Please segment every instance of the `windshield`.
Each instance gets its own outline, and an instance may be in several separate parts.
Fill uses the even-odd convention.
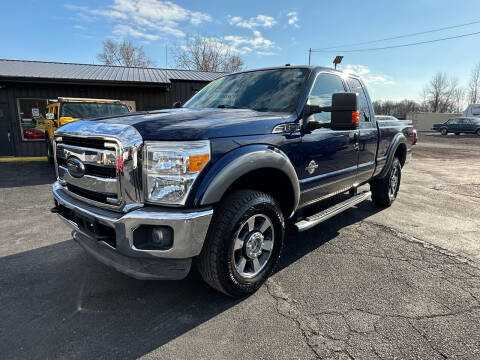
[[[296,107],[298,99],[309,70],[291,68],[293,69],[280,69],[256,71],[229,75],[214,81],[205,87],[183,106],[187,108],[246,108],[261,111],[286,112],[293,111]]]
[[[63,103],[60,116],[63,117],[84,118],[95,117],[105,115],[112,115],[125,113],[129,112],[128,108],[125,104],[117,103],[112,103],[74,102],[69,103]]]

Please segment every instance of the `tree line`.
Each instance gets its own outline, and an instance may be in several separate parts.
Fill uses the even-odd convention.
[[[230,73],[242,70],[245,66],[244,60],[239,54],[235,53],[233,48],[220,38],[205,37],[198,34],[192,37],[187,37],[183,44],[175,46],[171,50],[175,63],[175,67],[181,69],[214,72],[226,72]],[[141,46],[137,46],[128,41],[117,42],[112,40],[103,41],[103,49],[97,56],[97,60],[106,65],[136,67],[153,67],[157,63],[148,56]]]
[[[405,118],[408,112],[428,112],[451,113],[462,112],[467,104],[474,104],[480,102],[480,61],[472,70],[466,87],[461,87],[457,78],[448,76],[446,73],[438,72],[432,78],[422,91],[421,96],[422,100],[418,101],[411,100],[395,101],[388,100],[384,101],[379,100],[373,102],[374,109],[376,114],[389,115],[395,116],[400,119]]]

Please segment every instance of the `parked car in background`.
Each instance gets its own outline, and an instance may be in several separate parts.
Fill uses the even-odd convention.
[[[399,121],[399,119],[393,116],[385,115],[375,115],[376,119],[380,121]]]
[[[49,162],[53,163],[53,153],[52,148],[54,132],[60,127],[70,122],[85,118],[89,118],[107,115],[115,115],[129,112],[128,106],[119,100],[101,99],[77,98],[59,97],[58,100],[49,100],[47,107],[46,119],[44,123],[45,133],[41,132],[41,136],[45,138]]]
[[[480,136],[480,118],[469,118],[463,117],[465,118],[452,118],[443,123],[433,125],[432,130],[439,131],[442,135],[446,135],[449,133],[454,133],[455,135],[459,135],[462,133],[475,133]]]
[[[480,118],[480,104],[470,104],[465,110],[462,115],[465,117],[471,117]]]

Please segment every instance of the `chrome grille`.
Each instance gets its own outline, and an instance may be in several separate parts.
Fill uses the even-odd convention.
[[[126,212],[134,208],[142,207],[143,195],[140,168],[142,143],[137,140],[134,144],[126,146],[117,138],[110,136],[80,136],[67,133],[60,136],[56,132],[55,143],[55,163],[58,180],[70,195],[93,205],[119,211]],[[79,176],[68,170],[67,162],[71,157],[80,160],[84,167],[83,176]]]

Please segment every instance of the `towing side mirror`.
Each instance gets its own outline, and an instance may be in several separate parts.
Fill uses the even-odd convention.
[[[179,101],[175,102],[174,102],[172,106],[172,108],[180,108],[182,107],[182,103]]]
[[[336,93],[332,95],[331,117],[331,121],[330,126],[332,130],[353,130],[358,129],[359,125],[358,97],[358,93]]]
[[[333,130],[354,130],[358,128],[359,117],[358,106],[358,94],[354,93],[334,93],[332,96],[332,106],[328,106],[324,107],[316,105],[305,104],[303,111],[303,128],[306,133],[308,133],[316,129],[323,127],[327,127]],[[310,115],[322,112],[331,112],[331,123],[323,124],[308,118]]]

